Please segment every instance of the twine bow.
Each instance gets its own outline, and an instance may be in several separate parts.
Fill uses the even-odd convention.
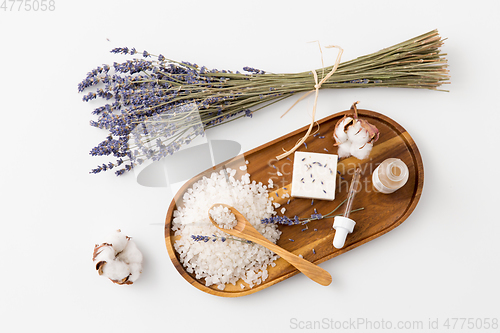
[[[330,45],[325,48],[338,48],[339,50],[335,63],[332,69],[322,80],[318,82],[318,75],[316,70],[312,70],[315,82],[314,89],[308,92],[297,100],[281,117],[282,117],[298,103],[309,95],[313,92],[315,92],[315,96],[312,114],[312,118],[311,123],[307,132],[304,136],[291,150],[287,151],[283,149],[286,152],[276,157],[277,160],[281,160],[291,154],[302,145],[309,136],[314,125],[315,121],[315,115],[319,90],[324,82],[325,82],[332,76],[339,66],[341,57],[344,50],[339,46]],[[322,56],[321,48],[320,46],[321,58]],[[323,64],[323,58],[322,61]]]

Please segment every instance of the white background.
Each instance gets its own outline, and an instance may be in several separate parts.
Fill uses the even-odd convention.
[[[499,78],[499,1],[458,2],[454,1],[278,1],[254,1],[242,3],[234,1],[89,1],[67,2],[56,0],[54,12],[16,11],[0,11],[0,82],[2,122],[0,250],[1,248],[0,327],[1,332],[168,332],[193,331],[286,332],[309,321],[365,319],[374,322],[422,321],[426,329],[430,318],[442,325],[447,318],[500,318],[500,241],[498,160],[499,124],[498,96]],[[117,179],[112,173],[89,175],[88,171],[103,161],[88,155],[89,150],[106,137],[106,132],[89,126],[92,107],[82,102],[76,86],[95,66],[127,58],[108,53],[111,48],[127,46],[215,68],[239,70],[246,65],[275,72],[299,72],[321,67],[317,45],[306,42],[318,39],[323,45],[336,44],[344,47],[343,61],[369,53],[435,29],[448,39],[442,50],[448,54],[452,80],[448,93],[422,90],[380,88],[320,91],[318,119],[349,108],[354,101],[361,101],[359,107],[384,113],[405,127],[419,146],[425,166],[425,188],[417,208],[403,224],[386,235],[320,265],[333,275],[333,284],[324,288],[299,275],[252,295],[234,299],[216,297],[202,292],[185,282],[171,264],[164,244],[163,223],[172,196],[164,189],[139,186],[132,174]],[[213,137],[241,142],[244,152],[307,124],[313,99],[306,99],[281,121],[279,117],[296,99],[291,98],[254,115],[212,130]],[[132,286],[117,286],[96,274],[91,258],[94,244],[102,241],[102,236],[118,228],[134,238],[145,257],[143,276]],[[324,51],[325,62],[332,65],[337,51]],[[364,332],[364,325],[349,331]]]

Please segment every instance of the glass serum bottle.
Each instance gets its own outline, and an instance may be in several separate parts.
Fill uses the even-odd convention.
[[[377,167],[373,173],[372,177],[372,181],[373,187],[376,191],[381,193],[388,194],[392,193],[399,189],[405,185],[408,179],[409,175],[409,171],[407,166],[404,162],[399,159],[395,158],[390,158],[385,160]]]

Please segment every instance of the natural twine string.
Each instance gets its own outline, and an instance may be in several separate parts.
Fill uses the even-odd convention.
[[[314,90],[309,91],[295,102],[281,117],[282,117],[299,102],[313,92],[315,92],[315,96],[312,114],[312,119],[309,128],[307,132],[304,136],[291,150],[287,151],[282,148],[285,152],[282,154],[276,157],[277,160],[281,160],[291,154],[302,145],[309,136],[314,125],[315,121],[315,116],[318,96],[319,94],[319,90],[324,82],[325,82],[332,76],[339,66],[341,57],[344,50],[339,46],[330,45],[325,48],[338,48],[339,50],[335,63],[332,69],[322,80],[318,82],[318,75],[316,70],[312,70],[315,82]],[[321,55],[322,58],[322,52]]]

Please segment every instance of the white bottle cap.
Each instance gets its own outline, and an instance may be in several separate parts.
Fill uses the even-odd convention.
[[[346,238],[348,233],[352,233],[353,230],[356,223],[355,221],[349,218],[341,216],[335,216],[334,221],[333,228],[336,230],[333,242],[333,246],[338,249],[342,248],[344,246]]]

